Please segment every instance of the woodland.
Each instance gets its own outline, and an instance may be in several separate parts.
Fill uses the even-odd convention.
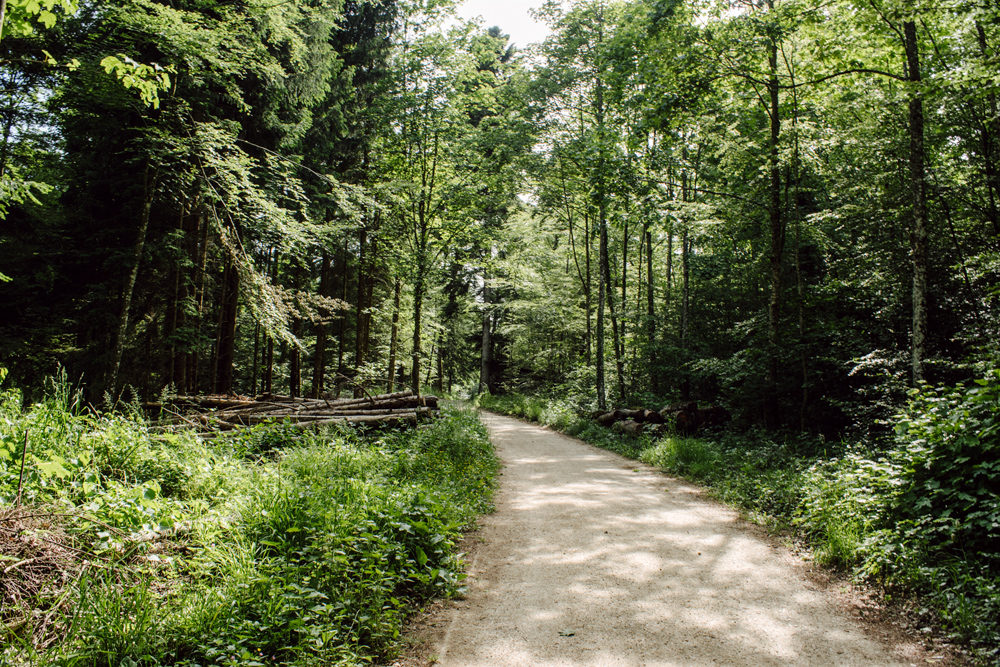
[[[543,44],[517,48],[502,32],[450,19],[448,3],[347,2],[176,6],[143,0],[135,4],[76,5],[12,3],[3,49],[3,91],[2,351],[12,382],[28,389],[62,365],[94,404],[129,387],[140,395],[268,392],[315,397],[353,381],[386,390],[569,391],[604,407],[672,397],[723,403],[741,424],[838,434],[877,427],[919,382],[955,384],[981,375],[995,363],[997,238],[1000,233],[1000,120],[997,113],[998,12],[989,4],[765,3],[660,2],[547,4],[539,11],[553,31]]]
[[[831,564],[852,568],[892,590],[920,591],[947,635],[995,661],[1000,637],[1000,350],[1000,5],[979,0],[583,0],[543,3],[536,13],[552,30],[542,44],[514,45],[503,30],[457,19],[453,0],[108,0],[6,0],[0,7],[0,378],[5,379],[4,499],[20,486],[13,461],[29,434],[32,404],[70,430],[106,429],[171,396],[278,396],[312,401],[400,392],[459,396],[550,423],[715,485],[718,493],[820,540]],[[681,401],[718,406],[732,418],[715,440],[621,438],[593,431],[591,415],[616,408],[661,408]],[[56,464],[69,476],[70,453],[59,448],[37,460],[40,501]],[[140,449],[156,461],[156,435]],[[139,492],[159,499],[165,484]],[[399,480],[413,471],[398,462]]]

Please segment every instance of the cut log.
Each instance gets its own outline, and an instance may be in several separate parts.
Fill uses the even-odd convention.
[[[659,412],[652,410],[647,409],[642,411],[643,413],[643,418],[641,421],[651,424],[663,424],[665,420],[664,419]]]
[[[612,429],[614,431],[630,435],[638,435],[642,433],[645,425],[633,420],[625,420],[613,424]]]
[[[214,396],[177,396],[162,404],[148,404],[152,408],[174,411],[170,418],[160,420],[159,424],[196,423],[207,429],[230,430],[234,428],[272,422],[289,422],[297,427],[316,426],[327,424],[373,425],[398,427],[412,425],[431,418],[438,408],[438,399],[434,396],[414,396],[410,390],[356,399],[344,399],[340,400],[291,398],[269,394],[260,395],[256,400]]]
[[[601,426],[609,427],[618,421],[616,412],[612,411],[613,412],[606,412],[599,415],[596,420]]]

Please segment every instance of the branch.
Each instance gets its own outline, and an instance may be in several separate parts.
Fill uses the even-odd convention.
[[[687,189],[695,192],[729,198],[767,210],[767,206],[743,197],[731,193],[727,193],[698,188],[688,185]],[[656,183],[673,187],[682,187],[680,183],[669,181],[654,180]]]

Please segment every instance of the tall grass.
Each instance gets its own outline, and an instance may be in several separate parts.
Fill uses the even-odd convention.
[[[59,521],[66,537],[61,574],[36,592],[28,630],[5,636],[0,664],[31,665],[143,666],[150,665],[362,665],[394,654],[402,623],[414,603],[429,596],[454,594],[461,589],[463,575],[455,546],[461,530],[490,508],[498,463],[483,427],[471,412],[451,410],[425,430],[363,434],[339,430],[311,434],[270,425],[206,441],[193,433],[157,431],[136,411],[99,415],[78,410],[63,389],[25,411],[16,392],[7,391],[0,403],[0,418],[5,420],[0,461],[0,495],[9,503],[16,494],[20,462],[18,445],[28,433],[29,446],[22,498],[49,521]],[[5,607],[4,624],[16,617]]]

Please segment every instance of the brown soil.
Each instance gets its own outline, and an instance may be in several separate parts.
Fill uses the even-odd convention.
[[[495,511],[466,539],[469,591],[464,599],[433,603],[415,618],[408,633],[409,651],[393,665],[400,667],[437,664],[447,667],[691,667],[703,665],[906,666],[921,664],[957,664],[946,652],[917,638],[883,604],[824,572],[812,569],[803,558],[707,496],[701,488],[553,431],[485,412],[483,416],[505,466]]]

